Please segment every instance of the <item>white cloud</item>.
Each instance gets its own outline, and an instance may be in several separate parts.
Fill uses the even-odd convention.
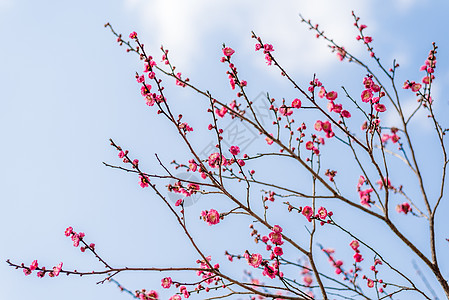
[[[183,51],[182,59],[187,63],[196,55],[201,55],[201,47],[212,34],[232,34],[233,42],[242,45],[250,46],[252,51],[254,42],[249,38],[250,31],[254,30],[266,40],[271,42],[275,45],[275,49],[282,49],[282,60],[292,68],[324,67],[332,61],[336,61],[328,52],[324,42],[311,42],[311,37],[315,35],[307,30],[305,24],[300,24],[299,13],[306,17],[310,17],[315,22],[319,22],[321,27],[342,45],[350,45],[355,43],[354,37],[356,33],[352,25],[353,21],[351,13],[353,9],[364,17],[364,21],[370,24],[371,30],[376,28],[375,21],[369,18],[368,13],[374,4],[372,1],[337,1],[329,0],[308,2],[291,0],[274,3],[266,0],[252,1],[244,1],[232,0],[218,4],[207,0],[193,0],[189,1],[177,0],[125,0],[126,6],[137,14],[142,27],[148,31],[142,34],[152,37],[153,47],[160,47],[155,43],[163,43],[176,52]]]

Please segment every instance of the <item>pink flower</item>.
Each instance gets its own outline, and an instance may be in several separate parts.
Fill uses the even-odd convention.
[[[412,210],[409,204],[410,203],[405,202],[401,204],[398,204],[396,207],[396,211],[399,213],[403,212],[402,213],[406,214]]]
[[[311,222],[311,218],[313,215],[313,211],[311,207],[309,206],[305,206],[302,211],[302,214],[306,217],[309,222]]]
[[[181,300],[181,296],[176,294],[176,295],[171,296],[169,299],[170,300]]]
[[[234,78],[231,77],[230,80],[230,84],[232,89],[234,90],[235,88],[235,82]]]
[[[54,276],[58,276],[62,268],[63,263],[62,262],[60,263],[55,267],[53,267],[53,272],[52,272]]]
[[[213,225],[218,224],[220,220],[220,216],[217,210],[212,209],[207,213],[206,220],[209,225]]]
[[[240,152],[240,150],[238,146],[231,146],[229,150],[230,151],[232,155],[238,155]]]
[[[214,168],[218,168],[220,164],[220,154],[218,153],[212,153],[208,158],[208,163],[210,167]],[[222,154],[221,159],[221,165],[222,165],[226,166],[228,163],[225,157]]]
[[[26,268],[24,268],[23,271],[26,276],[30,275],[32,272],[30,269]]]
[[[162,287],[167,289],[168,287],[169,289],[172,283],[172,281],[171,277],[166,277],[161,280],[162,284],[161,282]]]
[[[255,254],[250,255],[247,253],[245,253],[245,257],[247,260],[248,264],[254,267],[254,268],[258,268],[260,265],[262,261],[262,256],[263,255],[254,253]]]
[[[151,85],[147,84],[143,84],[141,88],[140,89],[140,94],[145,97],[149,95],[151,90]]]
[[[189,160],[189,169],[194,172],[197,170],[198,165],[196,163],[194,159],[190,159],[192,160]]]
[[[367,36],[365,37],[364,38],[364,42],[367,43],[371,43],[372,41],[372,37]]]
[[[175,204],[175,206],[180,206],[182,204],[183,200],[182,199],[178,199]]]
[[[73,228],[71,227],[67,227],[69,228],[66,228],[65,232],[65,236],[67,236],[67,237],[71,235],[73,231]]]
[[[328,214],[326,208],[322,207],[321,206],[318,210],[318,215],[320,218],[320,219],[324,220],[327,216]]]
[[[183,87],[187,86],[186,85],[186,84],[180,81],[181,79],[181,75],[182,75],[181,73],[177,73],[176,76],[177,80],[176,78],[176,85]],[[187,79],[183,81],[188,81]]]
[[[150,180],[149,179],[146,175],[142,176],[143,175],[139,175],[139,179],[140,179],[139,185],[143,188],[148,187],[149,185]]]
[[[356,240],[354,240],[349,243],[351,244],[349,244],[354,251],[358,251],[358,247],[360,246],[358,241]]]
[[[284,105],[279,108],[279,110],[280,114],[284,116],[288,116],[292,115],[293,112],[291,108],[288,108]]]
[[[374,83],[372,79],[373,78],[367,77],[365,77],[363,81],[363,83],[366,89],[369,89]]]
[[[300,99],[297,98],[293,100],[291,106],[295,108],[301,108],[301,103]]]
[[[256,44],[255,47],[255,51],[259,51],[262,47],[260,44]]]
[[[386,110],[386,108],[384,104],[382,104],[378,103],[374,105],[375,110],[378,112],[385,112]]]
[[[341,62],[342,61],[343,61],[346,56],[347,52],[346,52],[344,47],[339,48],[341,47],[337,48],[337,56]]]
[[[367,89],[362,92],[361,97],[362,101],[366,103],[370,101],[372,99],[373,95],[374,94],[370,91],[372,90]]]
[[[283,255],[283,249],[280,247],[276,246],[273,251],[275,255],[279,256]]]
[[[185,287],[182,291],[181,291],[184,297],[185,298],[189,298],[190,294]]]
[[[270,44],[264,44],[264,51],[266,52],[270,52],[274,51],[274,49],[272,45]]]
[[[120,151],[118,155],[119,158],[123,158],[125,155],[124,151]]]
[[[335,100],[336,99],[338,95],[337,92],[333,91],[330,92],[329,91],[326,95],[326,98],[331,101]]]
[[[228,47],[227,47],[223,49],[223,54],[228,57],[232,56],[235,52],[232,48]]]
[[[244,161],[240,159],[236,161],[238,162],[237,163],[241,166],[244,166],[245,165],[245,161]]]
[[[340,104],[334,104],[333,100],[332,102],[331,100],[328,104],[328,108],[329,112],[334,111],[332,112],[339,113],[342,111],[342,105]]]
[[[324,98],[326,94],[325,88],[322,86],[321,86],[320,90],[318,94],[318,95],[320,98]]]
[[[189,183],[187,184],[187,188],[190,192],[191,190],[191,193],[197,193],[195,192],[199,191],[200,187],[198,184],[194,183]],[[190,197],[190,194],[189,195]]]
[[[316,131],[320,131],[322,130],[322,126],[323,122],[319,120],[317,120],[314,126],[314,127]]]
[[[417,83],[413,83],[411,89],[413,92],[416,92],[420,90],[422,86],[421,84]]]
[[[159,299],[159,296],[157,292],[153,290],[149,291],[144,295],[147,296],[143,299],[153,299],[151,300]]]
[[[150,93],[152,87],[150,86],[152,85],[147,84],[143,84],[141,88],[141,95],[145,97],[146,96]]]
[[[37,260],[34,260],[30,266],[29,269],[32,271],[37,269],[38,268],[38,264]]]
[[[179,128],[185,132],[189,132],[193,131],[193,128],[192,127],[188,125],[189,124],[185,122],[181,124],[180,123]]]
[[[277,270],[276,270],[273,268],[267,265],[264,268],[263,274],[264,276],[268,276],[269,278],[274,279],[276,276]]]
[[[272,60],[271,56],[267,53],[265,56],[265,58],[267,65],[271,65],[272,64]]]
[[[283,245],[282,236],[280,232],[272,232],[269,234],[269,238],[272,243],[278,245]]]
[[[328,121],[324,122],[322,122],[322,127],[323,131],[327,132],[331,131],[331,123]]]
[[[282,227],[278,225],[274,225],[272,229],[271,229],[273,232],[280,233],[282,232]]]
[[[74,247],[78,247],[79,246],[80,238],[78,234],[73,234],[72,237],[73,245]]]
[[[134,39],[138,38],[137,37],[137,33],[134,31],[130,33],[129,38]]]
[[[370,288],[374,287],[374,281],[371,279],[367,279],[367,286]]]
[[[351,116],[352,115],[348,112],[350,111],[344,110],[341,112],[342,117],[346,118],[350,118]]]
[[[313,142],[312,141],[308,141],[307,143],[306,141],[306,149],[309,150],[313,150],[314,148]]]
[[[355,253],[353,257],[356,262],[360,262],[363,261],[362,255],[361,254],[357,252],[358,253]]]

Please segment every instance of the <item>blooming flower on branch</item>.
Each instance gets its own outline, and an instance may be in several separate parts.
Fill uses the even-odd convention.
[[[171,284],[172,284],[172,280],[171,277],[166,277],[162,279],[161,281],[161,283],[162,281],[161,286],[166,289],[170,288]]]
[[[384,104],[380,104],[378,103],[374,105],[375,110],[378,112],[385,112],[386,110],[386,106]]]
[[[223,54],[228,57],[231,57],[235,52],[232,48],[228,47],[225,47],[223,50]]]
[[[230,151],[232,155],[238,155],[240,152],[240,148],[237,146],[231,146],[229,150]]]
[[[38,264],[37,260],[34,260],[30,266],[29,269],[32,271],[37,269],[38,268]]]
[[[254,253],[250,255],[247,251],[244,255],[244,256],[247,260],[248,264],[254,267],[254,268],[258,268],[262,262],[262,255],[260,254]]]
[[[208,226],[218,224],[220,220],[220,216],[217,210],[212,209],[208,211],[202,211],[201,216],[202,214],[203,219],[210,225]]]
[[[284,116],[288,116],[292,115],[293,112],[291,108],[288,108],[284,105],[279,108],[279,113]]]
[[[363,261],[362,255],[361,254],[357,252],[358,253],[355,253],[353,257],[355,261],[355,262],[359,262]]]
[[[151,90],[152,86],[148,84],[143,84],[141,88],[141,95],[145,97],[149,95]]]
[[[406,214],[411,211],[412,211],[412,210],[409,203],[405,202],[401,204],[399,204],[396,206],[396,210],[398,213],[402,213]]]
[[[302,210],[302,214],[306,217],[309,222],[311,222],[312,221],[313,211],[311,207],[309,206],[305,206]]]
[[[343,61],[346,56],[347,53],[344,47],[337,47],[337,56],[341,62],[342,61]]]
[[[57,265],[58,266],[53,267],[53,269],[52,273],[54,276],[58,276],[60,272],[62,269],[63,262],[62,264],[62,262]]]
[[[362,92],[361,97],[362,101],[366,103],[370,101],[372,99],[373,95],[373,94],[370,89],[367,89]]]
[[[73,228],[71,227],[67,227],[69,228],[66,228],[65,232],[65,236],[67,236],[67,237],[71,235],[73,231]]]
[[[321,206],[318,210],[318,214],[317,214],[320,219],[322,220],[326,219],[326,218],[328,215],[326,208],[322,207]]]
[[[291,106],[294,108],[301,108],[301,103],[300,99],[297,98],[293,100]]]
[[[276,246],[273,251],[275,255],[279,256],[283,255],[283,249],[280,247]]]
[[[326,99],[330,100],[331,101],[335,100],[338,96],[337,92],[333,91],[329,92],[326,95]]]
[[[149,185],[150,180],[149,179],[146,175],[142,176],[143,175],[139,175],[140,182],[139,183],[142,188],[148,187]]]
[[[215,109],[215,113],[221,118],[223,118],[227,112],[228,111],[226,107],[224,106],[220,109]]]
[[[212,153],[208,158],[208,163],[210,167],[214,168],[218,168],[220,164],[224,166],[228,165],[228,163],[226,159],[222,154],[220,159],[220,153]]]
[[[183,87],[187,86],[186,85],[185,83],[180,81],[181,79],[181,75],[182,75],[181,73],[177,73],[176,76],[177,80],[176,78],[176,85]],[[189,80],[184,80],[187,81]]]
[[[358,241],[356,240],[352,240],[354,241],[351,241],[349,245],[350,245],[350,246],[354,251],[358,251],[358,249],[360,245]]]
[[[274,51],[274,49],[272,45],[270,44],[264,44],[264,52],[266,52],[266,53]]]

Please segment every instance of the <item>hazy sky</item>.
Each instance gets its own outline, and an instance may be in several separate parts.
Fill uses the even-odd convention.
[[[448,0],[345,1],[326,0],[314,1],[192,1],[156,0],[96,1],[48,1],[0,0],[0,29],[2,40],[0,50],[0,124],[1,128],[0,219],[0,259],[29,264],[35,259],[50,268],[63,260],[65,268],[83,270],[102,269],[101,265],[93,257],[74,248],[63,232],[68,225],[86,233],[86,240],[95,243],[99,252],[114,266],[149,266],[192,265],[196,257],[172,219],[168,219],[168,211],[149,190],[140,189],[136,176],[105,167],[102,162],[121,163],[108,141],[110,137],[140,159],[143,168],[149,172],[158,168],[153,154],[157,152],[166,164],[175,158],[190,159],[175,132],[144,104],[134,74],[143,69],[136,56],[128,53],[116,44],[114,36],[102,26],[108,21],[126,36],[136,30],[149,51],[159,60],[161,43],[170,50],[171,57],[180,71],[200,86],[217,94],[231,95],[223,64],[219,62],[222,44],[226,43],[237,51],[239,68],[250,83],[253,97],[270,90],[279,97],[294,97],[294,91],[273,68],[267,68],[260,53],[254,53],[254,43],[250,36],[251,29],[275,46],[277,56],[299,82],[307,83],[314,73],[338,90],[342,84],[355,87],[360,86],[363,72],[355,66],[341,63],[330,52],[325,42],[314,38],[314,34],[299,22],[299,13],[317,23],[337,41],[365,58],[366,52],[356,41],[351,10],[355,10],[374,38],[376,53],[387,62],[397,58],[401,66],[400,78],[419,80],[422,76],[418,70],[435,40],[440,47],[434,98],[438,101],[437,108],[447,112],[449,100],[444,90],[449,82]],[[47,278],[25,277],[23,273],[0,263],[0,299],[127,299],[111,284],[95,285],[100,278]],[[160,274],[124,274],[117,278],[132,290],[145,288],[160,290]],[[197,109],[196,94],[171,86],[170,96],[182,101],[179,107],[194,115]],[[213,231],[203,225],[204,235],[219,256],[225,248],[214,248],[226,231],[223,226]],[[418,117],[417,133],[424,135],[429,128],[424,114]],[[199,149],[206,147],[209,141],[196,136]],[[433,164],[425,164],[425,172],[432,173]],[[242,240],[249,232],[236,236],[236,241]],[[449,270],[447,259],[442,270]],[[406,232],[412,234],[414,229],[407,227]],[[387,122],[395,121],[387,116]]]

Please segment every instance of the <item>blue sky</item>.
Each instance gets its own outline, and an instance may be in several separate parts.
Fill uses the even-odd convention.
[[[343,84],[355,90],[360,87],[363,72],[354,65],[340,63],[328,49],[324,41],[316,39],[299,20],[298,13],[319,23],[326,33],[357,54],[366,57],[365,49],[356,43],[351,10],[357,11],[374,39],[377,54],[387,62],[396,57],[401,65],[399,80],[422,78],[418,70],[435,40],[440,48],[434,96],[441,114],[448,111],[449,100],[443,89],[449,81],[449,42],[447,36],[449,3],[443,0],[359,1],[285,1],[274,4],[268,1],[227,2],[158,0],[96,1],[42,1],[0,0],[0,30],[3,44],[0,48],[1,104],[0,114],[2,171],[0,175],[0,231],[1,235],[0,258],[28,264],[35,259],[49,268],[63,260],[65,267],[87,270],[102,268],[94,258],[75,249],[63,234],[67,225],[86,233],[87,240],[93,242],[108,261],[117,266],[179,265],[194,261],[196,257],[174,222],[166,222],[168,211],[152,193],[139,187],[135,176],[104,167],[102,161],[119,164],[115,151],[109,146],[108,138],[112,138],[139,159],[146,170],[156,170],[155,152],[165,161],[190,159],[173,130],[144,105],[133,75],[142,68],[137,58],[118,47],[113,36],[103,25],[109,21],[118,32],[126,34],[135,30],[156,58],[161,44],[170,50],[171,57],[180,71],[201,87],[217,94],[232,97],[223,66],[219,61],[222,42],[237,50],[236,61],[243,75],[250,83],[253,96],[269,91],[280,98],[294,97],[294,91],[273,68],[266,68],[260,53],[254,53],[249,31],[254,31],[275,46],[277,56],[299,82],[307,83],[315,72],[325,84],[338,88]],[[112,284],[95,285],[100,278],[60,278],[40,280],[34,276],[27,277],[3,263],[0,267],[0,299],[15,300],[27,296],[33,299],[126,298]],[[124,274],[119,279],[132,289],[159,289],[160,274]],[[195,114],[199,98],[193,93],[174,87],[168,93],[192,116],[191,123],[200,125],[201,121]],[[213,231],[209,228],[197,227],[211,245],[220,245],[226,230],[223,226]],[[414,129],[419,137],[426,136],[431,128],[425,122],[425,115],[419,115]],[[424,165],[425,173],[433,174],[433,157],[425,154],[429,149],[425,144],[419,149],[430,162]],[[226,242],[231,246],[248,238],[247,231]],[[209,142],[200,136],[193,136],[199,148],[205,147]],[[404,230],[421,238],[419,230],[405,226]],[[213,246],[212,252],[220,256],[224,248]],[[413,102],[413,97],[404,96],[405,101]],[[394,123],[394,118],[387,115],[387,122]],[[441,223],[440,228],[447,228],[448,223]],[[449,268],[447,259],[443,267]]]

